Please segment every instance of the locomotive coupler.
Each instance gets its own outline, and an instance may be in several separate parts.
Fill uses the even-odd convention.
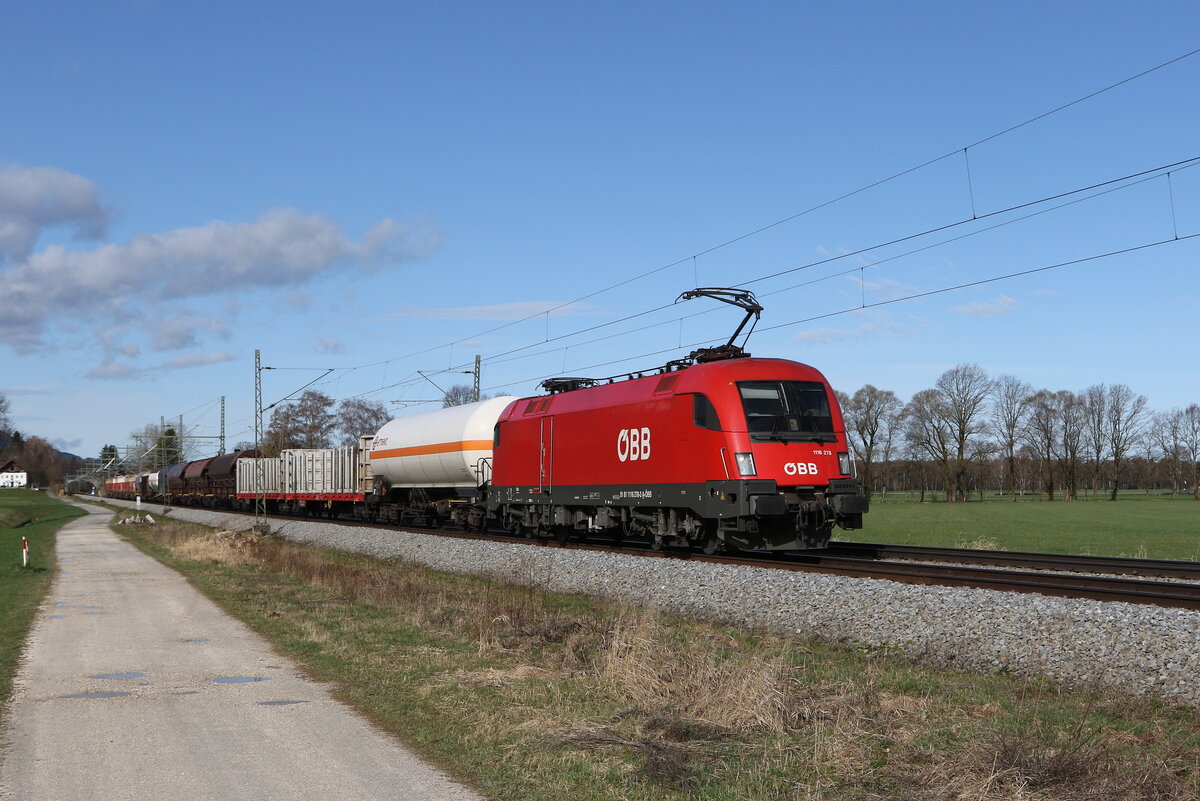
[[[847,479],[831,479],[828,489],[825,494],[834,514],[837,525],[846,530],[862,528],[862,515],[869,511],[869,498],[863,493],[859,479],[855,478]]]

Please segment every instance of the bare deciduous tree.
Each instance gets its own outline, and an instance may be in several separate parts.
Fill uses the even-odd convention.
[[[1187,447],[1185,429],[1185,415],[1183,410],[1175,409],[1168,412],[1154,414],[1148,433],[1150,448],[1161,458],[1172,488],[1172,497],[1177,497],[1183,484],[1187,471]]]
[[[129,437],[133,445],[133,452],[126,466],[140,470],[157,470],[172,465],[183,463],[186,459],[183,440],[173,426],[153,424],[147,424],[140,430],[131,432]]]
[[[941,467],[948,499],[953,485],[953,475],[954,439],[949,421],[950,413],[941,394],[933,388],[916,392],[904,411],[904,435],[911,454],[919,460],[922,456],[934,460]],[[921,492],[924,500],[924,485]]]
[[[1037,458],[1042,478],[1042,486],[1046,493],[1049,501],[1054,501],[1055,481],[1054,465],[1058,456],[1058,446],[1061,430],[1059,398],[1058,394],[1045,390],[1040,390],[1030,398],[1030,411],[1024,435],[1024,441]]]
[[[1081,393],[1084,405],[1084,439],[1087,447],[1091,470],[1091,489],[1093,497],[1098,497],[1100,485],[1103,481],[1104,469],[1104,458],[1107,452],[1106,424],[1108,415],[1107,408],[1108,389],[1103,383],[1089,387]]]
[[[341,436],[341,443],[345,446],[356,445],[360,436],[373,435],[391,419],[392,415],[384,404],[360,399],[346,399],[338,405],[336,414],[337,428]]]
[[[984,368],[974,364],[962,364],[942,374],[936,382],[936,391],[941,398],[940,408],[944,410],[953,446],[953,487],[954,501],[965,501],[967,497],[967,472],[977,436],[985,431],[984,410],[991,391],[991,383]],[[950,486],[946,489],[949,497]]]
[[[1063,469],[1063,484],[1066,500],[1073,501],[1078,500],[1079,468],[1084,441],[1084,432],[1086,424],[1086,406],[1081,396],[1069,391],[1060,391],[1058,395],[1058,403],[1061,417],[1060,440]]]
[[[455,385],[446,390],[442,400],[443,408],[465,404],[489,399],[488,394],[481,394],[478,399],[475,398],[473,386],[463,384],[461,385]]]
[[[1028,414],[1030,398],[1033,394],[1032,386],[1012,375],[1002,375],[993,382],[991,413],[991,431],[997,439],[1006,462],[1006,489],[1015,503],[1016,500],[1016,457],[1017,445]]]
[[[288,448],[329,448],[336,425],[335,418],[331,410],[334,401],[329,396],[314,390],[307,390],[295,401],[279,404],[272,413],[270,423],[265,433],[262,450],[266,456],[276,456]]]
[[[1107,396],[1107,415],[1106,432],[1112,468],[1112,486],[1110,500],[1116,501],[1120,483],[1123,477],[1130,452],[1142,435],[1147,404],[1147,400],[1145,396],[1135,394],[1127,385],[1118,384],[1110,387]]]
[[[30,486],[61,486],[63,475],[69,472],[79,464],[78,459],[61,452],[48,441],[38,436],[30,436],[23,444],[20,459],[28,474]]]
[[[851,398],[839,392],[843,411],[852,449],[861,466],[861,475],[864,491],[869,497],[873,491],[876,467],[879,461],[888,462],[896,428],[904,406],[893,391],[880,390],[869,384],[856,391]]]
[[[1186,454],[1192,469],[1191,478],[1194,498],[1200,501],[1200,404],[1191,404],[1183,410],[1182,431]]]
[[[10,404],[6,396],[0,392],[0,438],[8,434],[12,429],[12,423],[10,415]]]

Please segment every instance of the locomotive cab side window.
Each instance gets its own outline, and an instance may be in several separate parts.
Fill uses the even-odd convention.
[[[748,430],[754,439],[764,440],[773,439],[792,441],[834,441],[833,424],[826,387],[821,382],[789,381],[746,381],[738,383]]]
[[[696,426],[707,429],[717,431],[721,430],[719,418],[715,407],[709,399],[703,394],[694,394],[693,399],[693,422]]]

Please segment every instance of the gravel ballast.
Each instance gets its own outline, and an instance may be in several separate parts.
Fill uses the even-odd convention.
[[[353,527],[315,521],[270,519],[271,531],[290,540],[384,558],[398,558],[444,571],[485,576],[559,592],[595,595],[702,618],[794,633],[802,637],[885,650],[937,667],[1047,678],[1072,687],[1096,685],[1191,705],[1200,704],[1200,612],[1124,603],[1061,598],[969,588],[927,586],[779,570],[451,538],[380,528]],[[250,516],[177,507],[169,516],[214,527],[245,529],[254,521]],[[153,515],[161,507],[145,507]]]

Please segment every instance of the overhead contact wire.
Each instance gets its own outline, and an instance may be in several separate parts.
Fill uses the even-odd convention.
[[[975,147],[991,141],[1160,70],[1200,53],[1200,47],[1097,90],[966,145],[845,193],[838,196],[685,257],[641,273],[624,280],[538,312],[438,346],[387,359],[356,366],[352,369],[372,367],[412,357],[511,327],[549,313],[560,310],[634,282],[737,243],[804,216],[915,172]]]

